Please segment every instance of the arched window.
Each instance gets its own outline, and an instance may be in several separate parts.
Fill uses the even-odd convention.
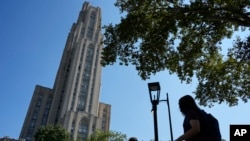
[[[88,125],[89,127],[88,123],[88,119],[85,117],[80,121],[78,131],[78,139],[83,140],[85,140],[87,138],[88,134]]]

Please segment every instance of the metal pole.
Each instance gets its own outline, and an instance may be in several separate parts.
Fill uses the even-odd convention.
[[[173,134],[172,129],[171,116],[170,108],[169,103],[168,92],[167,94],[167,101],[168,109],[169,117],[170,131],[171,137],[171,141],[173,141]]]
[[[157,118],[157,104],[158,104],[156,100],[153,101],[153,105],[154,119],[154,127],[155,137],[155,141],[158,141],[158,131]]]

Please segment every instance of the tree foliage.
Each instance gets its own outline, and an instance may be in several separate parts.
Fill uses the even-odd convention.
[[[202,105],[207,105],[211,106],[214,102],[220,103],[225,102],[231,106],[236,105],[240,99],[246,102],[250,97],[250,49],[249,45],[250,37],[245,40],[237,38],[232,47],[222,47],[228,49],[227,53],[221,54],[222,45],[221,41],[226,38],[230,38],[235,31],[241,30],[247,32],[250,26],[250,1],[248,0],[160,0],[117,0],[115,4],[125,16],[122,17],[120,23],[114,25],[110,24],[104,26],[105,31],[104,35],[105,37],[103,42],[105,46],[102,55],[102,65],[104,66],[113,64],[118,60],[121,65],[134,65],[140,77],[144,80],[150,78],[151,75],[161,71],[168,70],[170,74],[176,73],[181,82],[191,83],[192,79],[197,78],[198,82],[196,91],[194,92]]]
[[[113,131],[107,131],[97,130],[92,134],[90,134],[92,135],[85,140],[88,141],[124,141],[126,139],[126,135],[119,132]]]
[[[35,141],[70,141],[70,137],[68,132],[62,127],[58,125],[52,126],[54,125],[49,125],[47,126],[43,126],[40,128],[38,130],[35,134],[34,137],[35,137]]]

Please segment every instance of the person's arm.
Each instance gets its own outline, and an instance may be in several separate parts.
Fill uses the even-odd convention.
[[[175,140],[176,141],[181,141],[192,138],[193,137],[199,133],[200,131],[200,124],[199,120],[190,120],[191,129],[190,129],[185,133]]]

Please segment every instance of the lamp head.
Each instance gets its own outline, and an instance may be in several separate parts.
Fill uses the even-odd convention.
[[[152,105],[154,102],[158,103],[159,102],[160,94],[160,86],[159,82],[151,82],[153,83],[148,83],[148,86],[150,98]]]

